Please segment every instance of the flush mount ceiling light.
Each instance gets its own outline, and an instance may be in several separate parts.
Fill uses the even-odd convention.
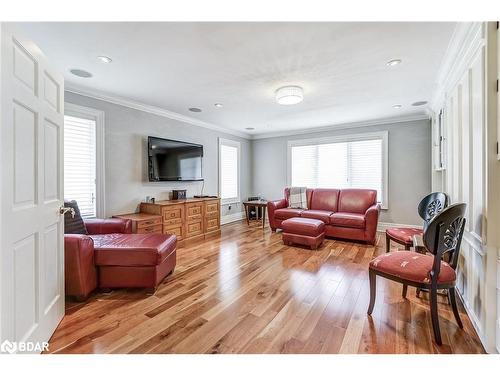
[[[389,66],[394,66],[398,65],[403,61],[400,59],[394,59],[387,62],[388,67]]]
[[[276,100],[278,104],[285,105],[290,105],[297,104],[303,101],[303,89],[298,86],[286,86],[279,88],[276,92]]]
[[[190,110],[188,111],[194,112],[198,112],[196,113],[201,112],[203,111],[199,108],[193,107],[192,107],[188,109]]]
[[[222,108],[223,106],[223,104],[219,103],[215,103],[214,106],[218,108]]]
[[[107,64],[112,62],[112,59],[111,58],[107,56],[101,55],[102,56],[97,56],[97,59],[101,62]]]
[[[83,78],[88,78],[92,77],[92,74],[89,72],[84,70],[78,69],[71,69],[70,72],[74,75]]]
[[[427,104],[427,101],[419,101],[412,103],[412,106],[421,106]]]
[[[401,104],[400,104],[396,104],[391,107],[398,109],[403,107],[402,106]]]

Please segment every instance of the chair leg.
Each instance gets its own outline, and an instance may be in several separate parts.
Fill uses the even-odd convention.
[[[420,298],[421,289],[419,288],[417,288],[416,291],[416,297],[419,298]]]
[[[411,246],[406,244],[405,245],[405,250],[408,251],[411,249]]]
[[[430,301],[431,315],[433,330],[435,338],[435,340],[438,345],[442,345],[442,343],[439,325],[439,321],[437,301],[437,286],[433,285],[430,290]]]
[[[460,317],[456,301],[456,294],[454,286],[453,288],[448,288],[448,298],[453,311],[454,316],[459,327],[463,329],[463,325]]]
[[[408,286],[407,284],[403,284],[402,295],[402,297],[406,299],[407,297],[407,292]]]
[[[367,314],[370,315],[372,314],[375,302],[376,294],[376,275],[370,268],[369,272],[370,292],[370,300],[368,309]]]
[[[390,252],[390,238],[386,233],[386,253]]]

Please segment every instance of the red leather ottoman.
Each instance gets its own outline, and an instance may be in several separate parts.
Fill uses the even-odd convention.
[[[176,249],[177,239],[175,235],[155,234],[119,234],[92,235],[95,251],[94,255],[95,263],[98,269],[98,283],[100,288],[139,287],[155,289],[167,275],[174,270],[176,263]]]
[[[317,249],[323,242],[325,235],[325,225],[323,221],[309,218],[296,217],[282,221],[281,226],[283,231],[282,236],[283,242],[287,245],[294,243],[308,246],[312,249]]]

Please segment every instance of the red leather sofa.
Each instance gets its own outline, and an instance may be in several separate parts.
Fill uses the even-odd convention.
[[[122,219],[92,219],[84,221],[88,234],[65,234],[65,294],[83,301],[97,287],[104,288],[137,287],[154,289],[166,276],[174,270],[176,263],[176,246],[177,240],[175,235],[153,234],[131,234],[132,230],[131,221]]]
[[[300,209],[288,208],[289,187],[284,190],[285,199],[268,202],[268,210],[269,222],[272,230],[282,229],[281,225],[282,221],[294,217],[302,217],[320,220],[325,223],[325,235],[329,237],[362,241],[371,244],[375,243],[380,206],[377,202],[377,190],[363,189],[306,189],[308,209]]]

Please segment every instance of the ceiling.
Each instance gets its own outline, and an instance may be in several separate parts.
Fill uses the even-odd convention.
[[[37,44],[64,75],[68,88],[134,101],[166,110],[232,131],[258,135],[287,131],[296,131],[318,127],[414,115],[425,114],[425,106],[415,107],[410,104],[419,101],[429,101],[435,89],[438,71],[456,24],[419,22],[375,23],[336,22],[332,23],[178,23],[173,22],[153,23],[21,23],[17,25]],[[288,84],[303,86],[305,100],[297,105],[285,106],[275,103],[275,89]],[[68,71],[75,68],[87,70],[93,74],[93,78],[78,78]],[[97,60],[98,54],[112,57],[112,64],[103,64]],[[403,63],[391,67],[386,63],[393,59],[401,59]],[[189,112],[190,106],[202,109],[200,113]],[[223,103],[223,108],[215,108],[214,103]],[[402,109],[392,108],[396,104],[402,104]],[[246,127],[256,128],[247,132]]]

